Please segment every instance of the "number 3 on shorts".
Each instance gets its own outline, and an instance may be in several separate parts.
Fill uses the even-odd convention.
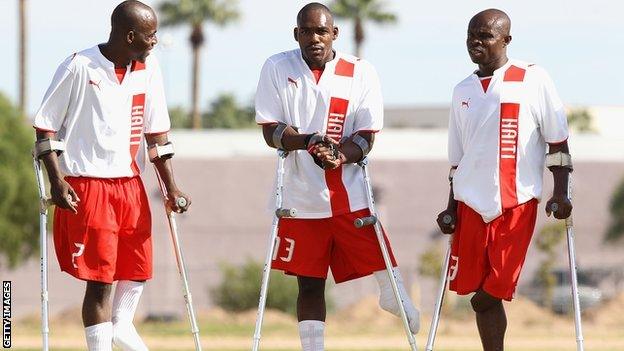
[[[294,251],[295,245],[295,240],[290,238],[284,238],[286,243],[289,245],[285,249],[287,253],[287,256],[279,257],[283,262],[291,262]],[[272,259],[276,261],[279,250],[281,241],[281,237],[276,237],[276,248],[274,251],[273,257]]]
[[[74,253],[72,253],[72,263],[74,268],[78,268],[78,267],[75,261],[76,258],[81,256],[84,252],[84,244],[80,243],[74,243],[74,244],[78,249],[78,251]]]

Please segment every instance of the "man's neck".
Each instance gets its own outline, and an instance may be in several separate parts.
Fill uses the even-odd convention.
[[[332,51],[329,57],[325,58],[325,59],[323,63],[319,65],[314,64],[311,62],[305,57],[303,57],[303,58],[310,70],[324,70],[326,63],[331,61],[335,58],[336,54],[336,53],[332,48]]]
[[[110,41],[99,45],[100,51],[104,57],[114,64],[115,68],[122,68],[127,66],[131,62],[130,58],[124,55],[119,55],[120,50],[113,45]]]
[[[477,74],[480,77],[488,77],[493,75],[494,71],[505,65],[508,61],[508,59],[506,55],[505,55],[500,58],[489,63],[482,65],[480,64],[478,69]]]

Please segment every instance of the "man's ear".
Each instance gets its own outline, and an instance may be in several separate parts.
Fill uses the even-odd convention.
[[[505,46],[509,45],[510,44],[512,40],[512,36],[510,35],[508,36],[506,36],[504,40],[505,44]]]
[[[336,40],[337,39],[339,34],[339,30],[337,26],[334,26],[333,29],[333,40]]]
[[[133,30],[131,30],[127,33],[126,38],[126,40],[128,44],[132,44],[132,43],[134,40],[135,34]]]
[[[299,42],[298,41],[298,29],[296,26],[293,31],[293,34],[295,41]]]

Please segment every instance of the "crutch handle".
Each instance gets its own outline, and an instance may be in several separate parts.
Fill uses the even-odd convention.
[[[188,202],[187,202],[186,198],[182,197],[178,197],[175,201],[177,206],[181,208],[182,208],[186,207]]]
[[[557,212],[559,208],[559,207],[558,203],[552,203],[550,206],[551,213],[552,212]]]
[[[275,213],[278,218],[283,218],[296,217],[297,212],[296,209],[292,208],[288,209],[284,208],[280,208],[276,210]]]
[[[356,228],[361,228],[365,226],[373,225],[378,222],[377,221],[377,217],[373,215],[367,217],[357,218],[354,222],[354,224]]]
[[[453,217],[451,215],[447,214],[445,214],[442,218],[442,222],[447,225],[452,224],[453,220]]]

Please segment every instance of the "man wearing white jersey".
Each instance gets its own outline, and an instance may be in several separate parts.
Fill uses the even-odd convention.
[[[567,196],[567,182],[572,166],[567,143],[568,129],[563,105],[548,74],[539,66],[507,58],[506,49],[511,41],[509,17],[503,12],[494,8],[479,13],[470,20],[466,45],[471,59],[479,68],[454,88],[449,125],[449,152],[451,189],[447,209],[439,214],[437,221],[443,233],[454,233],[449,271],[450,289],[462,295],[474,292],[471,300],[484,351],[503,350],[506,319],[502,301],[512,299],[535,225],[538,202],[542,195],[542,178],[545,162],[554,175],[554,189],[552,197],[545,206],[549,216],[552,203],[558,205],[555,218],[564,219],[570,215],[573,206]],[[453,219],[449,222],[444,220],[445,215]]]
[[[145,281],[152,277],[151,216],[147,196],[140,177],[145,161],[147,147],[154,148],[168,144],[169,119],[159,66],[155,57],[148,55],[156,44],[157,19],[153,10],[139,1],[127,0],[117,6],[111,16],[111,33],[107,42],[71,55],[59,66],[34,120],[38,145],[62,139],[66,150],[58,155],[49,148],[42,157],[48,173],[53,201],[56,206],[54,217],[54,239],[57,258],[62,270],[87,283],[82,309],[88,350],[112,350],[112,342],[124,350],[148,350],[133,326],[133,319]],[[167,158],[149,157],[155,164],[168,192],[171,209],[178,212],[186,211],[188,206],[181,209],[173,200],[182,197],[190,204],[190,199],[177,188],[173,178],[171,161]],[[117,281],[112,307],[109,300],[113,281]]]
[[[364,181],[359,167],[355,164],[366,155],[383,123],[383,104],[377,73],[369,62],[332,50],[332,44],[338,35],[338,28],[334,26],[332,12],[321,3],[309,3],[298,12],[294,37],[300,48],[271,56],[263,66],[256,95],[256,121],[263,126],[263,135],[269,146],[289,151],[285,166],[283,207],[297,209],[297,218],[282,218],[279,223],[278,244],[272,267],[297,276],[299,287],[297,310],[299,329],[303,350],[322,350],[326,311],[324,298],[325,282],[329,267],[337,283],[373,274],[378,280],[381,292],[380,301],[381,307],[397,315],[401,312],[394,296],[374,230],[371,226],[356,229],[353,224],[355,219],[369,214]],[[406,292],[396,266],[395,269],[412,333],[418,332],[419,317]]]

